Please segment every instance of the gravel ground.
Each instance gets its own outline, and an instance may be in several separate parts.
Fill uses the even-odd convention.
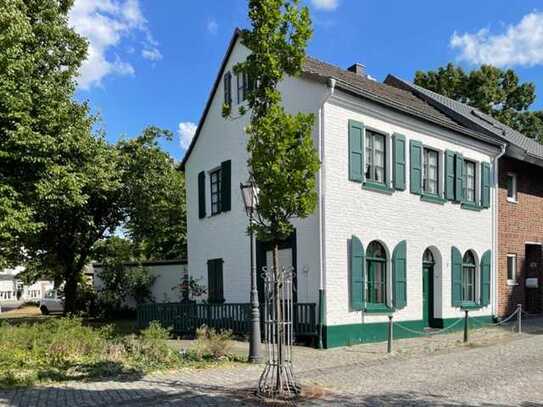
[[[472,344],[465,346],[458,340],[463,336],[461,332],[430,338],[408,339],[395,342],[396,352],[391,355],[384,354],[386,344],[361,345],[322,351],[299,347],[295,351],[295,363],[298,379],[309,389],[320,397],[297,402],[302,406],[428,406],[432,405],[504,406],[543,407],[543,335],[540,329],[543,321],[525,324],[528,333],[514,334],[510,328],[500,329],[494,328],[475,331],[471,337]],[[5,391],[0,390],[0,406],[138,406],[254,406],[260,404],[248,396],[248,389],[254,387],[262,366],[247,366],[199,370],[187,370],[109,381],[73,382],[57,385]]]

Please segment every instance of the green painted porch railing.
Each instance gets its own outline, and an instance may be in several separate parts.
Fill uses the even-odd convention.
[[[139,328],[144,328],[152,321],[159,321],[163,327],[172,327],[174,333],[181,334],[194,334],[197,328],[203,325],[216,329],[231,330],[236,334],[247,334],[249,330],[249,319],[250,304],[246,303],[208,304],[183,303],[150,303],[137,305],[137,322]],[[298,336],[317,336],[316,303],[295,303],[293,308],[294,326],[294,333]],[[261,305],[261,324],[263,315],[263,309]]]

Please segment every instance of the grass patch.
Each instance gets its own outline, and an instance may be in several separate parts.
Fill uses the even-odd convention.
[[[0,323],[0,387],[26,386],[42,382],[74,380],[109,377],[120,375],[142,375],[153,371],[175,369],[186,367],[202,368],[230,362],[238,362],[242,360],[233,356],[227,351],[220,352],[216,349],[228,349],[229,333],[212,333],[211,340],[207,330],[201,331],[195,346],[185,350],[171,344],[169,330],[162,327],[156,322],[152,322],[149,327],[138,334],[125,334],[111,325],[97,326],[85,324],[81,318],[68,318],[50,318],[34,324],[25,323],[19,324]]]

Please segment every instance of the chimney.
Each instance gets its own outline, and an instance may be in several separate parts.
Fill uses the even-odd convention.
[[[365,65],[359,63],[355,63],[347,69],[347,70],[352,72],[358,75],[365,77],[367,76],[366,72],[366,68]]]

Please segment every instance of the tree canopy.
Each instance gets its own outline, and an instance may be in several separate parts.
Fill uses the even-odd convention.
[[[439,68],[435,71],[416,71],[414,83],[423,87],[476,108],[529,137],[543,143],[543,111],[535,111],[529,110],[536,97],[536,91],[534,83],[521,83],[517,74],[511,69],[502,69],[489,65],[483,65],[478,69],[467,72],[450,62],[447,66]]]
[[[65,307],[68,312],[75,310],[77,288],[82,269],[92,258],[96,242],[113,235],[120,226],[124,226],[127,233],[149,257],[181,257],[184,253],[184,188],[182,175],[178,173],[174,162],[160,147],[157,140],[162,137],[171,137],[171,133],[152,127],[145,129],[140,137],[113,145],[106,141],[104,135],[93,130],[96,121],[86,103],[79,103],[73,98],[78,70],[86,55],[87,43],[68,26],[67,13],[73,1],[43,0],[0,0],[0,179],[0,265],[25,265],[27,279],[32,280],[45,275],[65,284]]]
[[[317,200],[315,175],[319,168],[318,156],[313,144],[312,131],[314,118],[312,114],[302,113],[291,114],[285,111],[278,85],[285,76],[296,76],[300,74],[305,57],[305,49],[312,34],[310,17],[307,7],[299,7],[299,0],[249,0],[249,17],[252,29],[242,31],[242,43],[251,51],[247,59],[236,66],[236,70],[246,74],[252,85],[248,97],[250,124],[246,130],[249,137],[248,146],[249,158],[248,163],[250,174],[259,191],[255,227],[260,239],[276,241],[287,238],[292,232],[293,228],[290,222],[292,218],[305,218],[314,211]]]

